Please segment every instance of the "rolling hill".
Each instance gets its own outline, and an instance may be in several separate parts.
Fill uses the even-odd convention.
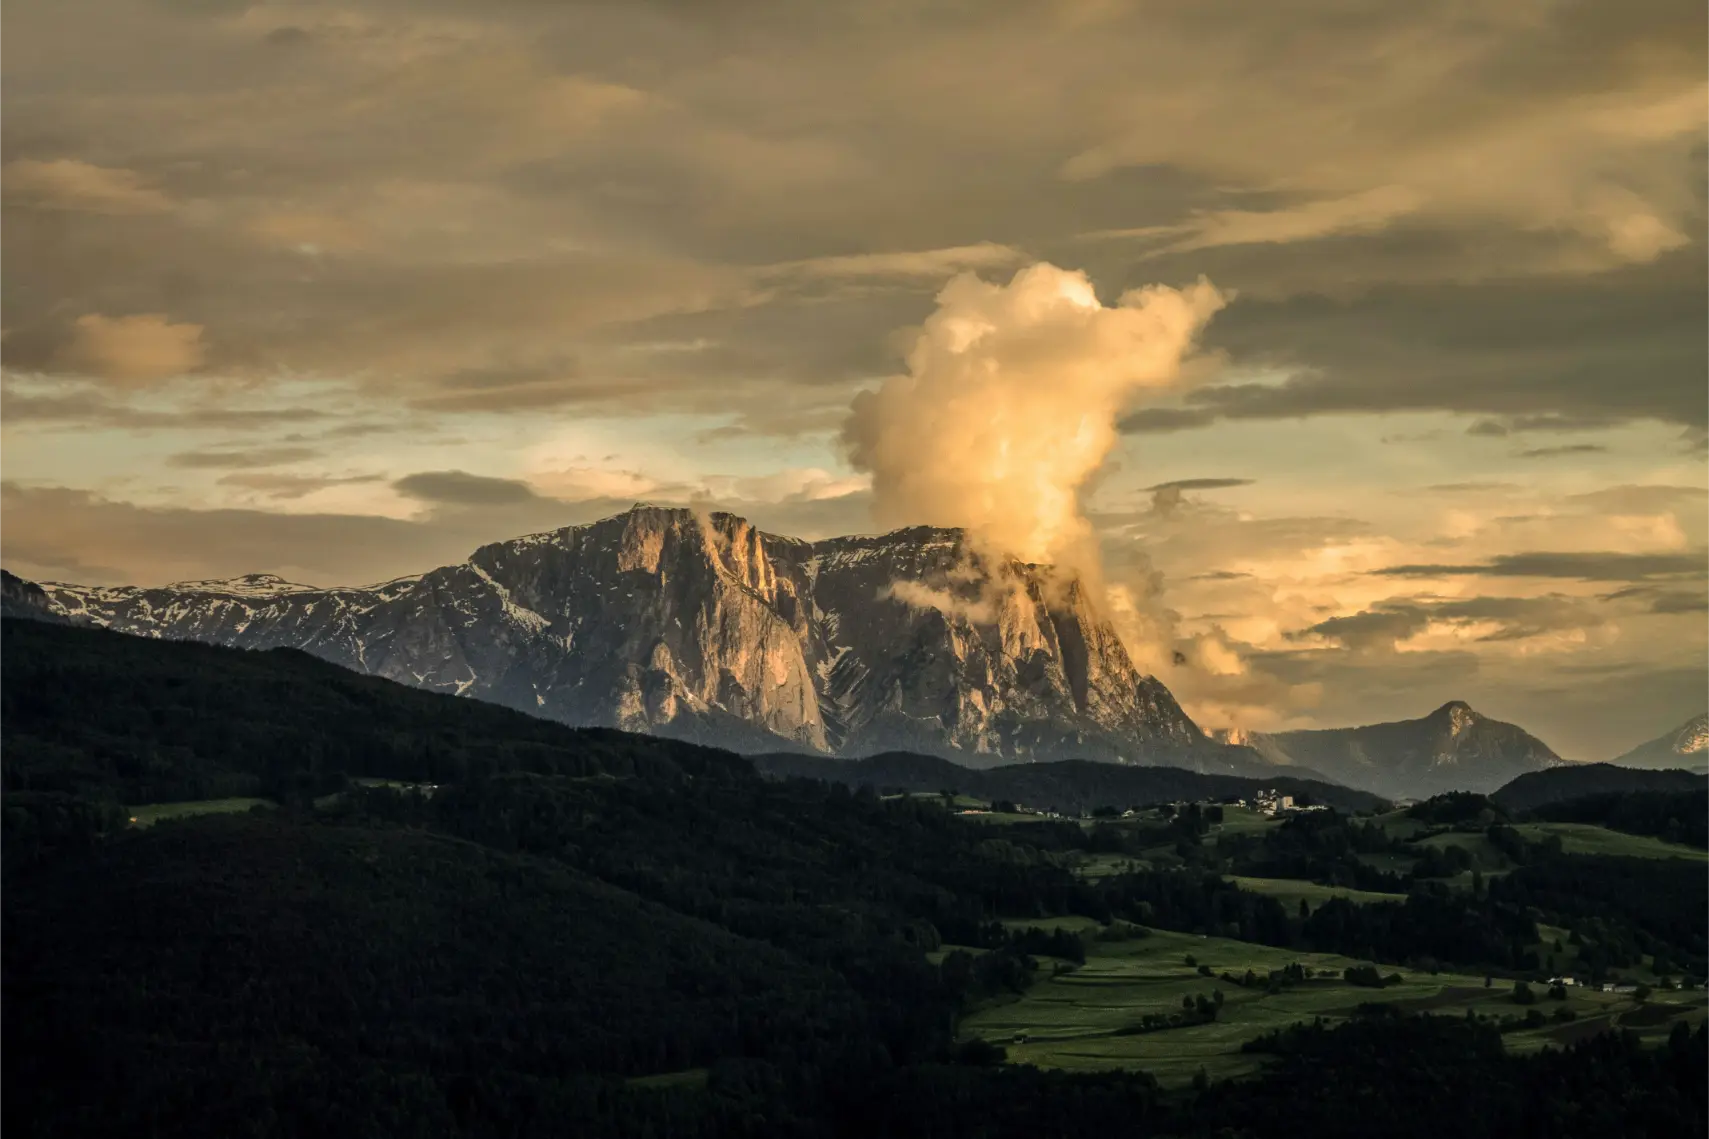
[[[1709,787],[1709,776],[1678,769],[1651,771],[1621,767],[1613,764],[1574,764],[1519,776],[1493,793],[1490,797],[1505,809],[1514,812],[1526,811],[1549,804],[1595,795],[1643,793],[1671,793],[1700,792]]]

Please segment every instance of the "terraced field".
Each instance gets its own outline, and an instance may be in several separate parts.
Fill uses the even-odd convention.
[[[1349,1017],[1361,1002],[1384,1001],[1412,1009],[1456,1013],[1475,1007],[1481,1015],[1510,1016],[1524,1012],[1510,1000],[1510,985],[1503,981],[1485,989],[1483,977],[1452,973],[1428,974],[1380,966],[1381,973],[1400,972],[1404,983],[1379,990],[1351,985],[1340,979],[1343,969],[1362,962],[1336,955],[1304,953],[1224,939],[1152,930],[1148,937],[1118,944],[1088,940],[1088,961],[1076,970],[1040,980],[1022,997],[975,1011],[964,1021],[963,1033],[1006,1047],[1011,1062],[1074,1070],[1143,1069],[1172,1087],[1188,1083],[1201,1067],[1212,1080],[1255,1072],[1262,1058],[1240,1052],[1241,1043],[1267,1031],[1320,1016],[1330,1019]],[[1676,1015],[1703,1018],[1703,993],[1658,993],[1651,1001],[1660,1012],[1643,1011],[1628,997],[1574,989],[1566,1003],[1581,1019],[1507,1037],[1510,1047],[1524,1051],[1557,1042],[1586,1022],[1626,1025],[1625,1017],[1638,1012],[1647,1023],[1636,1026],[1647,1035],[1666,1035]],[[1131,1035],[1117,1034],[1145,1014],[1180,1012],[1183,998],[1210,997],[1220,989],[1224,1002],[1216,1022]],[[1266,973],[1293,963],[1332,975],[1272,993],[1223,981],[1218,974]],[[1059,922],[1013,923],[1091,930],[1087,918]],[[1562,1003],[1543,998],[1534,1007],[1551,1014]],[[1198,975],[1198,964],[1210,966],[1213,977]]]

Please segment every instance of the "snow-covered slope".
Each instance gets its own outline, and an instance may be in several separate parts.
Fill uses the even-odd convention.
[[[484,546],[463,563],[372,587],[320,589],[261,575],[150,588],[42,584],[54,611],[129,633],[203,640],[247,648],[296,647],[348,667],[431,689],[472,695],[570,723],[611,725],[751,750],[800,749],[854,755],[906,748],[974,762],[1077,757],[1238,772],[1268,769],[1256,752],[1209,741],[1159,682],[1136,671],[1111,627],[1074,582],[1053,580],[1051,568],[978,560],[959,531],[925,528],[812,542],[766,534],[734,515],[641,506],[614,518]]]

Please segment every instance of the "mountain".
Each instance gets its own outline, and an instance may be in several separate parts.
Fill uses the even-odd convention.
[[[59,623],[69,623],[68,618],[58,611],[43,589],[34,583],[22,579],[0,568],[0,617],[26,618]]]
[[[1306,766],[1334,781],[1390,797],[1422,798],[1452,790],[1489,793],[1521,774],[1555,766],[1563,762],[1549,747],[1517,726],[1484,717],[1462,702],[1453,700],[1421,719],[1348,728],[1241,735],[1242,741],[1275,764]]]
[[[1593,796],[1665,793],[1703,793],[1709,786],[1709,778],[1702,774],[1681,770],[1642,770],[1597,763],[1565,765],[1519,776],[1494,792],[1490,797],[1505,809],[1517,813],[1556,803]]]
[[[1376,795],[1291,773],[1258,779],[1195,772],[1169,767],[1133,767],[1077,761],[1014,764],[973,771],[936,757],[905,753],[888,753],[854,761],[798,754],[757,755],[750,757],[757,770],[774,778],[801,777],[884,791],[916,793],[951,790],[989,800],[1007,800],[1040,809],[1081,815],[1104,806],[1122,807],[1253,795],[1261,789],[1274,789],[1348,811],[1383,807],[1386,803]]]
[[[1681,768],[1701,771],[1709,769],[1709,714],[1700,714],[1674,730],[1640,745],[1608,762],[1621,767],[1649,769],[1653,770]]]
[[[263,574],[150,588],[42,584],[53,613],[124,632],[253,648],[293,647],[349,668],[428,689],[476,697],[561,722],[641,731],[747,751],[790,749],[856,756],[896,749],[930,753],[973,763],[1069,758],[1176,764],[1223,772],[1260,772],[1268,765],[1255,753],[1209,741],[1159,681],[1136,670],[1113,628],[1078,583],[1041,566],[982,557],[958,530],[922,528],[812,542],[763,533],[740,517],[640,505],[614,518],[483,546],[463,563],[364,588],[315,588]]]

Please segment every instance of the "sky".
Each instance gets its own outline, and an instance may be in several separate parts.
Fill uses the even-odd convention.
[[[459,561],[484,542],[608,516],[640,500],[730,508],[772,531],[812,538],[920,522],[972,526],[994,544],[1097,574],[1132,646],[1206,726],[1272,730],[1409,718],[1454,698],[1527,727],[1568,758],[1606,759],[1705,708],[1709,305],[1704,227],[1709,28],[1698,0],[1460,2],[1003,0],[802,5],[762,1],[245,3],[240,0],[12,0],[1,50],[0,560],[30,579],[149,585],[267,570],[307,584],[364,584]]]

